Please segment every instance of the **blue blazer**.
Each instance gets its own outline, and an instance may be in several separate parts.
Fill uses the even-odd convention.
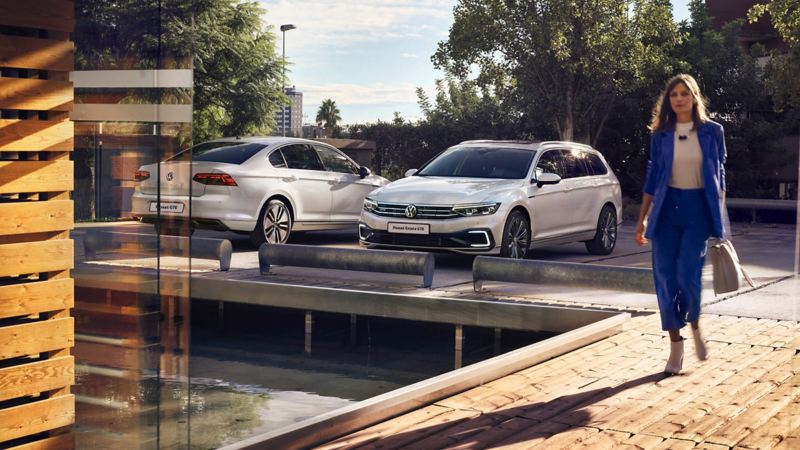
[[[723,126],[710,120],[697,127],[698,140],[703,154],[702,163],[702,171],[704,186],[704,192],[711,216],[713,227],[712,237],[724,238],[722,202],[720,193],[726,191],[724,165],[726,158],[726,151]],[[653,204],[648,221],[645,237],[652,239],[655,229],[658,225],[662,206],[666,196],[669,180],[671,176],[674,153],[674,129],[654,133],[651,138],[650,157],[648,162],[647,173],[643,192],[653,196]]]

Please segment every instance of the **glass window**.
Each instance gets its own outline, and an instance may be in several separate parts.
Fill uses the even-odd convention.
[[[565,175],[563,178],[576,178],[591,175],[585,163],[585,152],[578,150],[561,150],[563,158]]]
[[[294,169],[315,170],[325,170],[315,150],[310,146],[302,144],[294,144],[280,148],[288,168]]]
[[[287,165],[282,154],[281,150],[276,150],[269,155],[268,159],[271,165],[276,168],[286,168]]]
[[[344,155],[338,151],[331,148],[320,146],[314,146],[319,155],[325,168],[330,172],[346,173],[351,174],[358,174],[359,168],[354,164]]]
[[[241,164],[264,148],[265,144],[228,142],[209,142],[200,144],[191,148],[192,161],[198,161],[217,162],[235,164]],[[169,160],[188,160],[189,151],[184,151],[168,159]]]
[[[435,158],[420,170],[416,175],[423,176],[441,176],[479,178],[520,179],[526,177],[535,152],[530,150],[510,148],[486,147],[453,147]]]
[[[536,175],[537,177],[545,173],[551,173],[556,174],[565,179],[565,172],[563,166],[563,159],[560,151],[556,150],[552,150],[544,153],[540,158],[537,164],[536,171]]]
[[[608,170],[606,166],[598,155],[591,153],[587,153],[586,162],[589,167],[591,171],[592,175],[604,175],[608,173]]]

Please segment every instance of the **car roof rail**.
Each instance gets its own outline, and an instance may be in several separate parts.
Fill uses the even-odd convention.
[[[526,144],[535,144],[540,143],[539,141],[523,140],[499,140],[481,139],[476,140],[472,140],[462,141],[461,144],[485,143],[505,143]]]
[[[570,141],[543,141],[538,144],[543,145],[562,145],[566,144],[567,145],[581,147],[586,149],[597,150],[593,147],[589,145],[581,143]]]

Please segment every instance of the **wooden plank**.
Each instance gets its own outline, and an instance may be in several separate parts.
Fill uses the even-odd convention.
[[[759,400],[744,412],[706,438],[706,442],[732,447],[756,429],[764,424],[771,418],[783,409],[788,407],[800,394],[800,375],[795,375],[775,390]]]
[[[716,394],[721,397],[706,406],[705,402],[697,404],[701,409],[701,414],[694,415],[680,430],[675,431],[674,437],[699,442],[731,420],[746,411],[750,406],[773,390],[775,385],[769,383],[759,382],[759,379],[775,370],[781,371],[782,361],[790,360],[793,352],[787,349],[774,351],[770,355],[774,358],[763,358],[740,373],[731,378],[729,382],[708,393],[710,395]]]
[[[379,440],[385,437],[397,434],[402,433],[420,423],[427,422],[433,418],[453,411],[452,409],[440,407],[435,405],[431,405],[400,416],[394,419],[371,426],[322,445],[315,447],[318,450],[340,450],[351,449],[365,445]]]
[[[4,327],[0,328],[0,359],[5,359],[35,354],[72,347],[74,343],[73,324],[73,317],[56,319]]]
[[[737,372],[716,386],[703,392],[681,407],[673,410],[658,422],[646,428],[644,432],[648,434],[654,434],[665,437],[672,437],[680,432],[682,439],[693,438],[698,441],[702,439],[702,432],[713,430],[726,419],[727,415],[718,418],[719,422],[713,419],[717,417],[717,412],[730,403],[740,403],[745,400],[742,391],[746,391],[763,376],[779,365],[782,361],[769,357],[772,351],[764,347],[754,347],[748,353],[759,352],[764,356],[744,369]],[[793,356],[793,352],[787,351],[781,351],[780,355],[787,361]],[[697,430],[697,434],[692,434],[693,430]]]
[[[74,151],[74,122],[67,120],[30,120],[0,119],[0,151]]]
[[[4,261],[0,268],[0,276],[5,276],[66,270],[72,268],[74,264],[73,240],[68,239],[33,242],[0,245],[0,261]]]
[[[74,219],[73,215],[74,207],[72,200],[54,200],[52,201],[45,201],[10,203],[0,203],[0,235],[10,235],[34,233],[69,230],[74,229]]]
[[[75,435],[71,432],[69,433],[61,434],[57,436],[50,437],[13,447],[7,450],[73,450],[75,447]]]
[[[70,356],[66,356],[0,369],[0,401],[32,395],[65,387],[74,383],[74,359]]]
[[[91,342],[78,340],[73,350],[74,355],[79,363],[92,365],[109,367],[134,371],[157,370],[160,356],[160,348],[159,344],[153,344],[140,348],[130,348],[101,343]],[[79,311],[76,315],[80,315]]]
[[[68,72],[74,70],[74,44],[67,40],[58,40],[24,37],[20,36],[0,35],[0,67],[62,71]]]
[[[45,111],[71,111],[73,103],[73,82],[24,78],[0,77],[0,109],[30,110]]]
[[[33,28],[69,32],[74,30],[74,2],[62,0],[26,0],[22,1],[0,1],[0,24],[15,27]]]
[[[753,429],[751,433],[738,443],[737,447],[753,449],[768,449],[773,447],[785,440],[792,431],[800,427],[800,416],[796,415],[799,412],[797,399],[794,400],[795,410],[793,412],[791,407],[783,410],[768,420],[763,426]]]
[[[73,308],[74,302],[74,280],[67,278],[54,280],[46,280],[12,285],[0,286],[0,318],[24,316],[50,311]]]
[[[73,187],[73,161],[57,160],[59,161],[0,161],[0,194],[11,193],[72,191]]]
[[[74,396],[66,395],[4,409],[0,409],[0,441],[5,441],[46,431],[74,424],[75,413]]]

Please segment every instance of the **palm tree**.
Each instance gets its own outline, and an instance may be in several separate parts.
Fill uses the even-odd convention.
[[[330,99],[325,99],[319,107],[316,117],[316,122],[326,128],[333,129],[341,119],[340,112],[334,101]]]

